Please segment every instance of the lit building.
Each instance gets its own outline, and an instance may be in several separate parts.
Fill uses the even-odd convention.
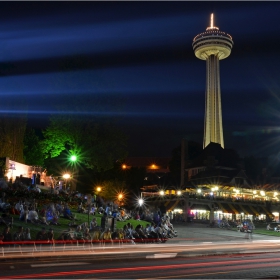
[[[219,61],[226,58],[230,55],[233,44],[232,37],[228,34],[219,30],[219,28],[214,26],[213,21],[214,16],[211,13],[211,20],[210,27],[207,28],[205,32],[197,35],[193,40],[192,46],[196,57],[202,60],[206,60],[206,83],[205,106],[204,136],[203,145],[204,149],[210,142],[219,143],[223,149],[224,147],[223,129],[222,120],[221,95],[220,84]]]

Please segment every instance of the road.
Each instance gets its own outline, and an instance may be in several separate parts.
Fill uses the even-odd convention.
[[[245,239],[245,234],[235,231],[207,228],[203,225],[177,225],[178,237],[170,240],[165,244],[109,245],[103,246],[97,245],[91,246],[56,247],[54,251],[48,246],[43,247],[29,248],[29,252],[19,251],[17,247],[5,251],[0,258],[0,279],[44,279],[84,279],[89,278],[106,279],[189,279],[207,279],[211,278],[224,279],[264,278],[280,276],[279,262],[280,258],[280,238],[254,234],[253,240]]]

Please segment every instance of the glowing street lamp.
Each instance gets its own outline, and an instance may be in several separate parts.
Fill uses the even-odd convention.
[[[70,159],[72,162],[76,162],[77,160],[77,156],[75,155],[71,155]]]
[[[99,185],[96,189],[96,190],[99,194],[102,190],[102,189]]]
[[[178,197],[179,196],[183,193],[179,190],[177,192]]]
[[[70,179],[71,175],[69,173],[65,173],[65,175],[64,173],[62,177],[65,179],[65,190],[67,187],[67,180]]]
[[[164,191],[162,190],[158,193],[162,196],[164,196]]]
[[[67,173],[63,175],[63,178],[67,180],[68,179],[72,176],[68,173]]]
[[[144,204],[144,201],[141,197],[138,201],[138,203],[140,207]]]

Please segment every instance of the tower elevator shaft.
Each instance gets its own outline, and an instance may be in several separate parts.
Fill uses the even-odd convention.
[[[223,129],[222,120],[221,97],[220,84],[219,61],[219,56],[218,58],[219,53],[215,54],[210,54],[206,60],[206,81],[205,104],[205,112],[204,131],[204,135],[203,148],[205,148],[210,142],[219,143],[223,149],[224,147]]]

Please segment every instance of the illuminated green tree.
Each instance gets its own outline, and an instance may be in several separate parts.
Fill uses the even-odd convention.
[[[77,164],[82,164],[88,168],[99,170],[107,170],[113,167],[114,161],[122,159],[126,156],[126,139],[122,133],[110,122],[98,122],[93,119],[79,117],[67,116],[56,116],[51,118],[50,124],[43,133],[45,139],[43,142],[43,151],[46,158],[51,158],[59,156],[65,150],[69,152],[69,159],[71,155],[77,155]]]

